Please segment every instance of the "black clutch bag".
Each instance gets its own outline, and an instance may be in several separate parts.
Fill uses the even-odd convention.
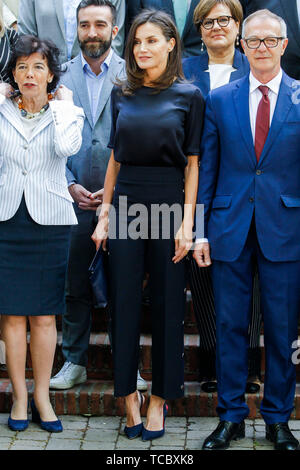
[[[95,297],[96,303],[95,307],[102,308],[106,308],[108,301],[108,296],[107,273],[107,262],[106,255],[101,246],[96,253],[94,258],[89,268],[89,277]]]

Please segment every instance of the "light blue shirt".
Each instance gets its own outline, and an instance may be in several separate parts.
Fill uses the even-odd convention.
[[[300,22],[300,0],[297,0],[297,6],[298,12],[299,24]]]
[[[75,38],[77,34],[77,24],[76,11],[79,4],[81,0],[63,0],[64,17],[65,31],[66,42],[67,48],[68,60],[70,60],[73,46]]]
[[[88,92],[91,112],[93,120],[94,126],[96,123],[95,121],[97,112],[99,100],[101,92],[108,70],[113,53],[111,48],[106,60],[101,64],[101,72],[97,75],[92,71],[89,65],[86,61],[81,51],[81,57],[83,70],[86,81]]]
[[[184,29],[187,17],[191,2],[191,0],[173,0],[173,5],[176,23],[180,36],[182,36]]]

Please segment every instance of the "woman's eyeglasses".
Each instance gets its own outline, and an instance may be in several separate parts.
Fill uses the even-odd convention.
[[[235,19],[231,16],[221,16],[217,18],[207,18],[201,21],[200,24],[202,26],[206,29],[209,30],[213,28],[216,21],[220,27],[226,27],[229,25],[230,19]]]

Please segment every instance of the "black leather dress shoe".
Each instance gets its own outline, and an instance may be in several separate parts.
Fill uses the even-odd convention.
[[[241,439],[245,437],[245,424],[243,420],[241,423],[234,423],[227,421],[220,421],[216,429],[204,442],[202,449],[205,450],[222,450],[228,448],[231,440],[237,440]]]
[[[217,391],[217,382],[213,380],[209,381],[206,381],[201,384],[201,390],[205,392],[206,393],[213,393]]]
[[[260,390],[260,384],[256,382],[252,382],[248,381],[246,385],[246,393],[251,394],[255,394],[259,392]]]
[[[289,428],[288,423],[275,423],[277,424],[266,425],[266,439],[274,443],[275,450],[299,450],[299,444],[298,440],[294,437]]]

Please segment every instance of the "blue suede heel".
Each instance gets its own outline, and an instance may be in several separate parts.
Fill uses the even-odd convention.
[[[12,419],[11,416],[9,416],[8,421],[8,426],[11,430],[16,431],[23,431],[27,429],[29,424],[29,420],[20,420]]]
[[[139,424],[131,427],[125,426],[124,431],[124,432],[128,439],[134,439],[142,435],[143,429],[143,423],[141,423]],[[141,410],[144,403],[144,396],[138,390],[138,393],[140,397],[140,410]]]
[[[63,429],[61,421],[59,420],[47,422],[48,421],[42,421],[39,413],[34,402],[34,399],[32,399],[31,402],[32,418],[32,422],[39,424],[42,429],[49,432],[54,432],[58,433],[63,431]]]
[[[143,429],[143,423],[140,423],[140,424],[133,426],[129,427],[125,426],[124,431],[124,432],[128,439],[134,439],[140,436],[141,436]]]
[[[142,440],[145,441],[151,440],[162,437],[164,435],[165,431],[165,421],[168,411],[168,407],[165,402],[164,404],[163,411],[163,427],[161,430],[157,431],[150,431],[143,427],[142,434]]]

